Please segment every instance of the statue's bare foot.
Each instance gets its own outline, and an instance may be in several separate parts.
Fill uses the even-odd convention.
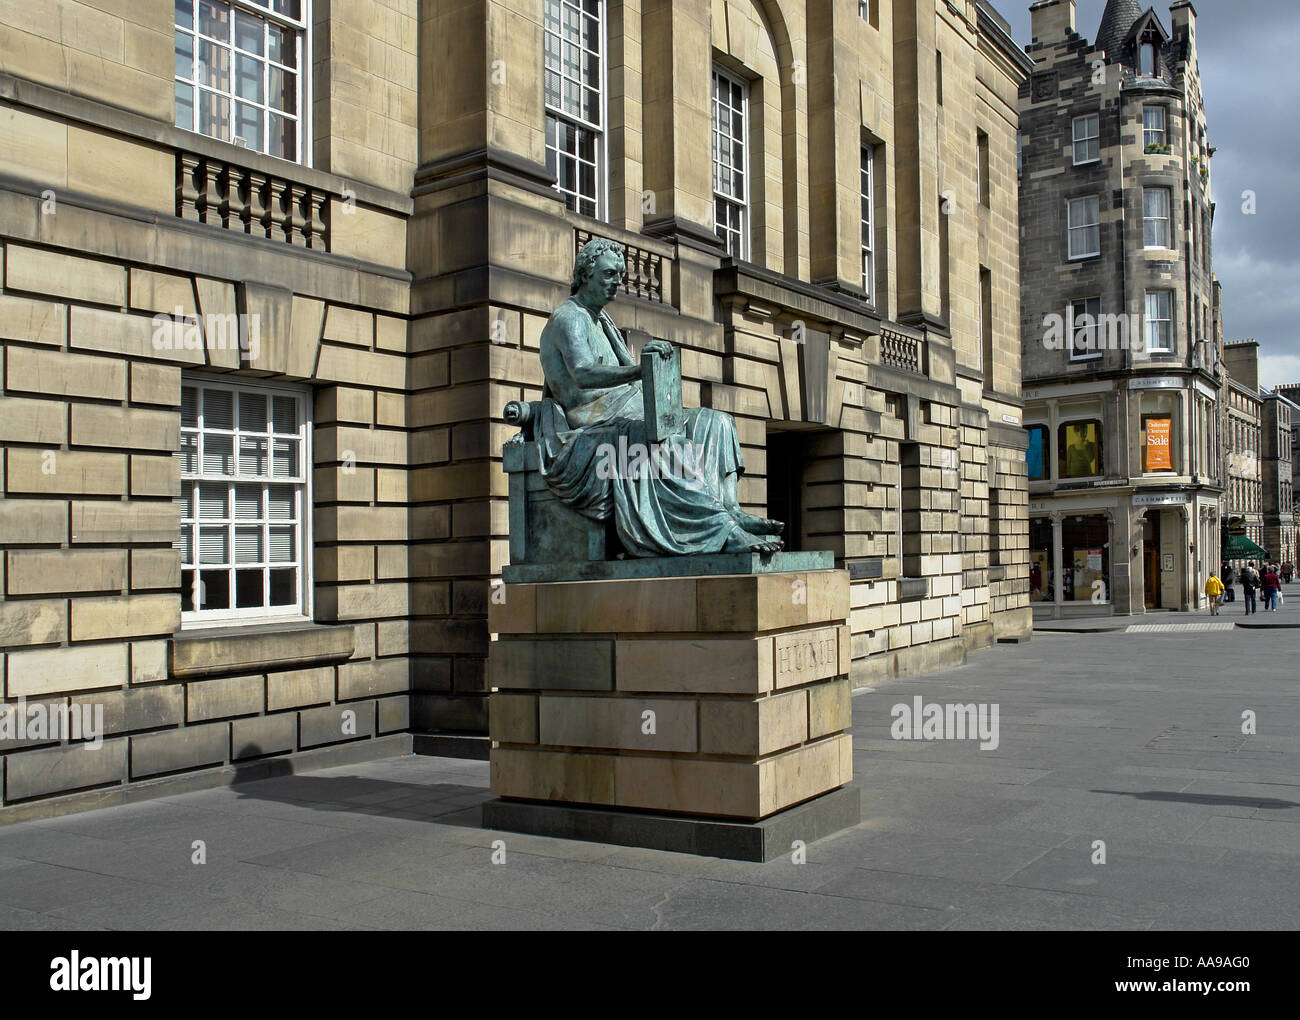
[[[779,536],[784,530],[785,525],[782,521],[755,516],[744,511],[737,506],[727,506],[728,511],[744,530],[755,535],[772,535]]]
[[[778,539],[765,539],[748,533],[742,529],[737,529],[732,532],[724,546],[723,552],[757,552],[766,554],[780,551],[784,543]]]

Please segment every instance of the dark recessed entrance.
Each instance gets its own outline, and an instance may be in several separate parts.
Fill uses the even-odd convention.
[[[1145,512],[1143,519],[1144,604],[1147,609],[1155,609],[1162,608],[1160,590],[1160,511],[1153,510]]]

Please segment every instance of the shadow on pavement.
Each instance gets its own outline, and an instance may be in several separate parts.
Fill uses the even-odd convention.
[[[1099,789],[1094,789],[1089,792],[1127,796],[1144,800],[1185,803],[1212,806],[1236,806],[1275,809],[1283,809],[1300,806],[1300,803],[1273,798],[1248,797],[1200,794],[1188,794],[1175,792],[1157,791],[1136,792]]]
[[[275,802],[320,810],[429,821],[481,829],[481,805],[493,796],[486,787],[447,783],[407,783],[357,776],[295,774],[290,761],[279,759],[269,775],[266,760],[250,768],[239,768],[232,783],[241,799]]]

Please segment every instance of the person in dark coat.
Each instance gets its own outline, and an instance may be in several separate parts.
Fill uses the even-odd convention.
[[[1255,592],[1259,585],[1259,578],[1250,563],[1242,570],[1240,580],[1243,590],[1244,614],[1248,615],[1257,612]]]

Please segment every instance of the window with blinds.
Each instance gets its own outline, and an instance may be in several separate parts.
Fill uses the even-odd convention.
[[[242,382],[238,385],[187,377],[182,387],[181,493],[182,617],[182,624],[310,617],[309,470],[310,395],[307,391]]]

